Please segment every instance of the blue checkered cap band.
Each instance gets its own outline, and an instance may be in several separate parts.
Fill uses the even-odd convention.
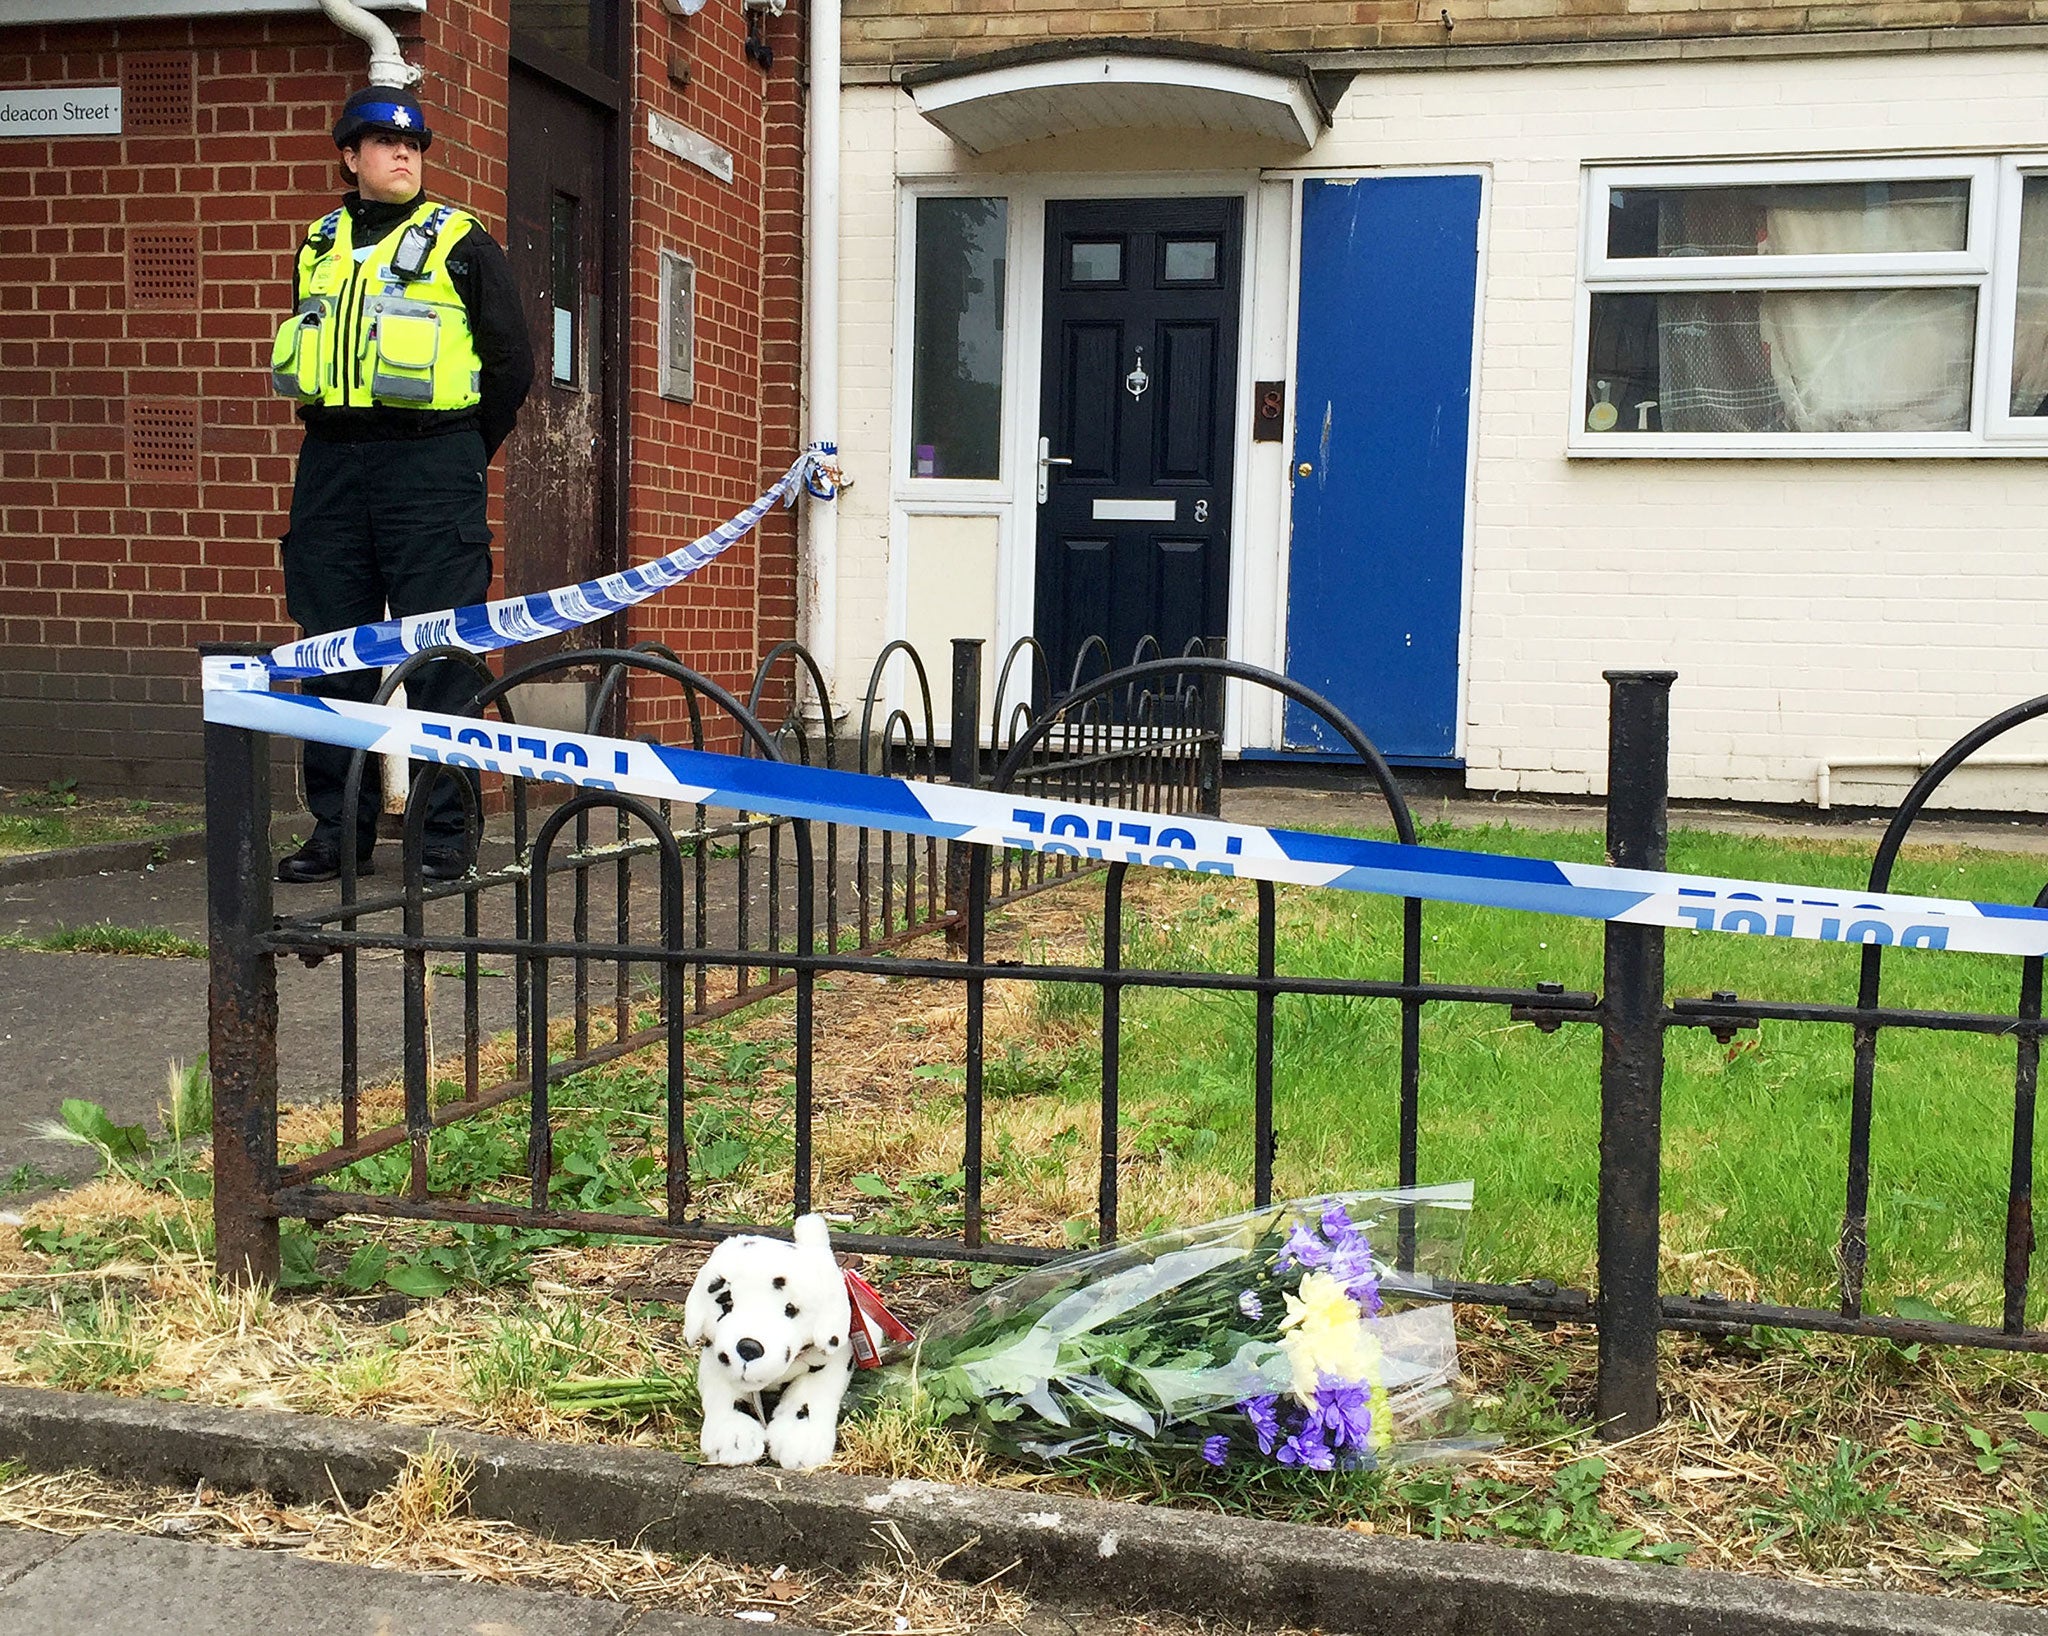
[[[431,143],[432,135],[426,116],[416,97],[404,89],[386,86],[371,86],[353,93],[346,102],[335,125],[333,134],[337,147],[348,146],[360,140],[368,130],[385,130],[417,137],[423,148]]]

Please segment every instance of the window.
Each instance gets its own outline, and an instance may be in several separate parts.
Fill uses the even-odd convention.
[[[576,314],[581,252],[578,235],[578,201],[570,195],[555,193],[551,205],[551,290],[552,378],[557,385],[576,385]]]
[[[925,197],[917,201],[911,397],[911,477],[993,479],[1000,477],[1000,459],[1007,250],[1007,201],[1002,198]]]
[[[1070,283],[1077,285],[1100,284],[1120,284],[1122,279],[1122,240],[1075,240],[1070,246]]]
[[[1162,241],[1160,282],[1167,284],[1215,284],[1218,279],[1220,241],[1213,239],[1167,239]]]
[[[1573,454],[1887,454],[2048,452],[2048,160],[1972,159],[1620,168],[1589,172],[1579,363],[1570,446]]]

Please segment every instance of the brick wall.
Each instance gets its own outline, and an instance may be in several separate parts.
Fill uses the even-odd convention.
[[[304,224],[331,207],[340,190],[330,126],[341,99],[364,79],[365,50],[322,18],[243,18],[0,29],[0,85],[118,84],[137,64],[192,71],[190,112],[179,129],[140,135],[132,109],[124,137],[0,141],[0,783],[24,786],[75,776],[86,789],[195,793],[201,776],[193,646],[206,640],[290,638],[277,563],[298,438],[290,405],[268,391],[267,354]],[[634,442],[628,556],[643,561],[729,516],[796,452],[801,240],[800,24],[795,15],[768,25],[778,60],[766,76],[746,58],[739,7],[713,7],[684,24],[644,0],[637,12],[630,392]],[[392,14],[408,58],[428,71],[421,89],[435,128],[428,183],[505,238],[507,0],[437,3],[429,15]],[[657,637],[742,694],[761,651],[794,631],[794,529],[781,514],[718,566],[631,621],[631,638]],[[699,263],[699,393],[693,406],[660,399],[656,374],[657,245],[690,253]],[[738,174],[730,186],[652,149],[645,139],[647,107],[658,108],[733,151]],[[673,725],[673,709],[635,708],[636,732]],[[171,275],[131,289],[130,262]]]
[[[637,0],[642,41],[637,82],[630,378],[634,437],[628,528],[637,560],[672,549],[734,514],[786,468],[797,452],[797,385],[802,251],[800,25],[794,13],[763,25],[775,61],[766,73],[746,56],[746,22],[738,6],[709,6],[685,23],[670,18],[654,0]],[[795,537],[791,513],[778,512],[688,583],[630,616],[632,639],[664,641],[691,665],[744,698],[763,652],[794,634]],[[659,252],[665,249],[690,257],[696,267],[696,382],[692,404],[661,397],[658,350]],[[731,152],[736,173],[730,183],[649,145],[645,135],[650,111],[672,118]],[[687,739],[688,712],[677,690],[643,684],[632,691],[633,732]],[[705,725],[728,748],[733,740],[710,712]]]
[[[923,64],[1041,40],[1096,35],[1165,36],[1263,51],[1295,52],[1803,32],[1879,28],[1977,26],[2048,21],[2048,0],[1240,0],[1233,4],[1111,0],[1092,6],[1076,0],[845,0],[844,56],[848,63]]]
[[[158,65],[192,64],[194,94],[187,126],[161,134],[58,140],[12,139],[0,146],[0,390],[0,778],[13,784],[76,776],[91,787],[190,790],[198,784],[192,646],[204,640],[293,634],[282,616],[276,545],[291,478],[290,408],[269,394],[264,368],[283,281],[311,200],[333,196],[334,152],[326,130],[350,81],[350,49],[320,18],[122,25],[118,50],[105,26],[0,32],[0,84],[121,84],[124,59],[159,52]],[[174,280],[171,299],[135,302],[128,287],[129,255],[142,235],[197,248],[196,280]]]

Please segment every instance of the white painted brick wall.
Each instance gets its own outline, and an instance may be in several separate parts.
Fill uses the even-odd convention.
[[[1465,747],[1474,787],[1579,794],[1605,785],[1605,667],[1660,666],[1681,672],[1673,703],[1673,794],[1757,801],[1811,801],[1823,757],[1930,755],[1995,710],[2048,690],[2048,460],[1567,462],[1581,181],[1587,163],[1777,155],[1819,157],[2040,146],[2048,50],[1884,57],[1652,63],[1359,76],[1309,168],[1488,166],[1491,179],[1480,386]],[[888,459],[895,303],[896,174],[928,176],[956,169],[955,151],[895,90],[849,89],[845,109],[843,364],[849,466],[860,481],[843,502],[840,646],[851,666],[887,640]],[[1965,804],[2048,807],[2048,774],[1982,771],[1956,786]],[[1909,774],[1837,774],[1836,802],[1895,799]],[[2046,729],[2000,742],[2004,753],[2048,752]],[[1023,151],[981,169],[1030,169]]]

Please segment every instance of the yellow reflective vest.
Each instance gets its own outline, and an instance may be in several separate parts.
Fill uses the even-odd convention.
[[[461,410],[479,403],[481,367],[465,308],[447,270],[448,255],[476,222],[464,211],[428,201],[360,256],[352,242],[350,214],[340,208],[311,226],[297,259],[297,308],[276,334],[271,364],[276,391],[305,405]]]

